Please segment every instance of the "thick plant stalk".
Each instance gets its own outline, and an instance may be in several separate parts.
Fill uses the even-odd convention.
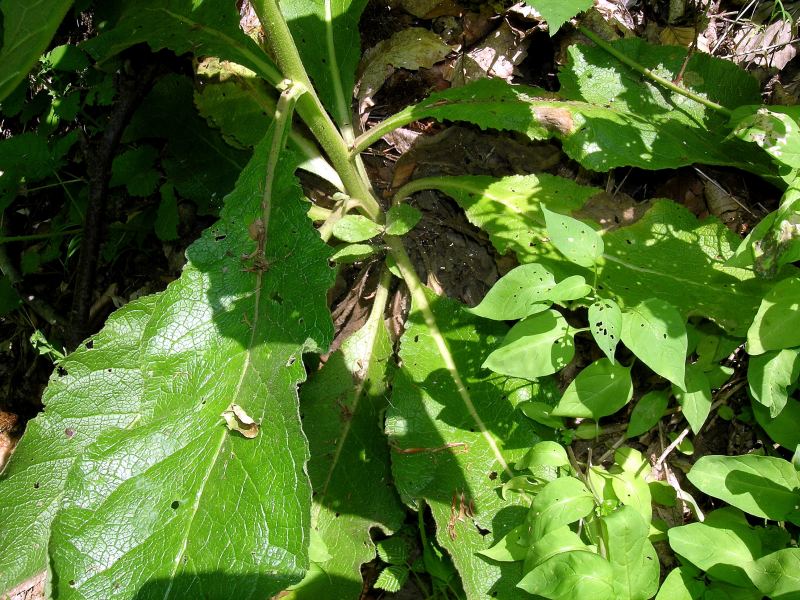
[[[284,76],[305,86],[309,92],[301,97],[297,104],[297,111],[328,155],[354,202],[367,216],[379,222],[383,222],[383,214],[368,184],[351,161],[347,145],[321,103],[305,70],[291,34],[276,0],[261,0],[254,3],[254,7],[265,29],[268,33],[267,41]]]

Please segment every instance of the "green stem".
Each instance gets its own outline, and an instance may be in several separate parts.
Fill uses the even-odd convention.
[[[385,135],[422,117],[424,115],[418,114],[418,105],[413,105],[404,109],[382,121],[357,137],[354,141],[349,151],[351,157],[357,156],[366,149]]]
[[[60,237],[82,233],[82,229],[78,228],[79,229],[70,229],[47,233],[12,236],[0,236],[0,244],[15,242],[30,241]]]
[[[449,374],[456,386],[458,392],[466,408],[501,467],[509,476],[513,476],[513,472],[505,460],[493,436],[478,413],[472,399],[469,391],[463,381],[451,351],[439,327],[424,290],[424,286],[420,280],[404,248],[400,237],[386,235],[385,241],[410,292],[413,301],[422,314],[428,329]]]
[[[706,98],[654,73],[650,70],[618,50],[610,44],[588,29],[584,27],[579,27],[580,32],[605,51],[613,56],[627,66],[662,86],[678,94],[688,98],[728,117],[732,116],[732,111]]]
[[[383,223],[383,213],[368,184],[351,161],[348,146],[327,113],[317,95],[305,69],[291,33],[276,0],[260,0],[253,3],[257,14],[268,35],[267,42],[275,56],[276,61],[284,76],[305,86],[308,92],[299,99],[296,110],[330,158],[332,164],[341,177],[349,194],[368,217],[379,222]]]
[[[426,177],[413,180],[400,187],[393,196],[392,205],[397,205],[407,198],[417,192],[425,190],[435,190],[440,189],[441,185],[436,185],[440,182],[440,177]]]

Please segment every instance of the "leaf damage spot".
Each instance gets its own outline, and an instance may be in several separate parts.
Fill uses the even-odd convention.
[[[537,121],[548,129],[557,132],[562,135],[569,135],[573,133],[575,129],[572,115],[568,109],[556,107],[546,107],[540,106],[532,108],[534,115]]]
[[[260,429],[260,425],[253,420],[246,412],[243,408],[233,402],[221,415],[225,421],[229,430],[238,432],[247,439],[252,439],[258,436]]]

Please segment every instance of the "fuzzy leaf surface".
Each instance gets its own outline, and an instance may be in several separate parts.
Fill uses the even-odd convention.
[[[190,52],[198,56],[214,56],[222,60],[233,61],[252,70],[274,85],[283,79],[278,70],[257,43],[245,34],[239,26],[240,16],[234,4],[216,2],[212,0],[133,0],[125,3],[122,13],[113,28],[86,42],[83,46],[96,60],[103,61],[136,44],[145,42],[155,51],[166,47],[179,55]]]
[[[81,347],[66,357],[52,377],[42,399],[46,411],[28,423],[26,432],[17,447],[12,459],[0,477],[0,565],[0,593],[33,576],[46,567],[46,550],[51,524],[60,503],[66,477],[77,456],[103,433],[115,428],[131,427],[139,418],[144,408],[145,373],[136,363],[140,353],[145,326],[151,319],[160,295],[152,295],[132,302],[111,315],[102,330],[92,338],[92,348]]]
[[[569,156],[591,170],[606,171],[619,166],[634,166],[645,169],[674,168],[694,163],[734,166],[759,174],[774,174],[775,169],[767,153],[756,152],[743,140],[727,138],[728,127],[725,117],[688,98],[671,92],[643,78],[598,47],[575,45],[568,48],[569,62],[559,75],[561,89],[557,95],[533,87],[511,86],[500,80],[481,80],[469,85],[436,93],[403,113],[404,122],[430,117],[440,120],[467,121],[485,128],[517,131],[533,139],[559,138]],[[753,77],[729,62],[698,53],[692,56],[686,66],[682,83],[690,89],[729,108],[759,103],[758,85]],[[671,80],[680,72],[686,57],[685,50],[679,47],[649,45],[637,38],[612,41],[613,46],[656,73]]]
[[[429,505],[437,525],[437,540],[450,553],[459,572],[468,598],[477,600],[497,591],[497,597],[519,597],[514,585],[522,576],[520,563],[495,564],[475,554],[492,546],[525,519],[526,508],[502,500],[498,492],[501,474],[518,461],[538,438],[532,426],[517,419],[515,406],[532,396],[530,383],[495,374],[480,367],[484,349],[497,343],[506,332],[506,325],[472,316],[456,302],[428,294],[438,326],[452,355],[459,376],[465,387],[460,391],[419,311],[413,307],[401,344],[402,367],[395,376],[386,427],[392,449],[392,465],[396,486],[405,502],[423,501]],[[473,403],[480,424],[466,407],[464,394]],[[482,536],[480,529],[492,530],[492,535]]]
[[[1,19],[3,35],[0,51],[0,101],[9,95],[35,65],[55,34],[62,20],[73,3],[72,0],[35,0],[31,2],[19,2],[15,0],[3,0],[0,4]]]
[[[365,325],[343,343],[341,348],[329,358],[324,367],[301,388],[301,406],[304,430],[309,440],[311,458],[308,469],[314,492],[311,528],[320,535],[329,553],[327,560],[313,564],[306,577],[291,593],[291,598],[358,598],[362,590],[361,565],[375,557],[375,546],[371,540],[370,529],[379,525],[384,531],[397,530],[403,522],[404,511],[393,488],[386,439],[380,426],[382,413],[387,405],[387,377],[391,368],[392,344],[380,313],[374,313]]]
[[[260,204],[271,137],[268,133],[226,201],[220,220],[186,251],[189,261],[181,277],[159,296],[130,366],[143,378],[137,385],[114,386],[115,399],[125,407],[130,397],[142,399],[137,428],[106,430],[78,459],[68,475],[60,510],[53,524],[51,556],[59,598],[112,598],[259,597],[274,594],[300,579],[308,567],[308,518],[312,492],[304,467],[309,454],[298,412],[297,386],[305,377],[301,352],[327,347],[333,334],[325,297],[333,275],[327,263],[328,251],[305,216],[300,189],[294,177],[295,157],[284,152],[276,166],[270,212],[264,213]],[[261,218],[265,226],[264,259],[272,265],[266,271],[242,257],[261,247],[249,236],[248,225]],[[226,426],[221,415],[235,405],[238,418],[253,420],[261,429],[250,439]]]

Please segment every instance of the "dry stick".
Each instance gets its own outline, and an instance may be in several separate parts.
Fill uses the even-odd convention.
[[[138,105],[152,85],[157,67],[153,64],[146,66],[133,76],[120,76],[118,89],[119,98],[110,115],[105,129],[98,140],[81,140],[86,161],[89,186],[88,201],[83,228],[83,235],[77,269],[67,342],[70,349],[75,348],[89,333],[90,313],[100,247],[113,158],[124,130]]]

